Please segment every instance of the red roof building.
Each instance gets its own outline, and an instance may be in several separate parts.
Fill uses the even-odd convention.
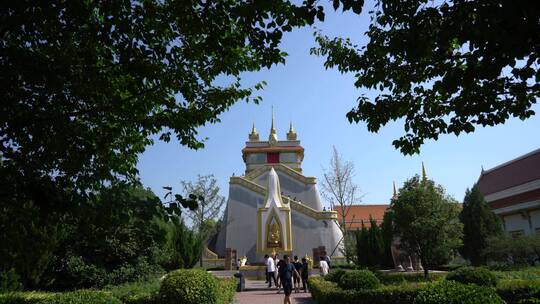
[[[482,171],[478,181],[478,186],[490,208],[503,219],[505,230],[514,236],[536,233],[540,233],[540,148],[529,153],[509,161],[486,171]]]
[[[352,230],[361,229],[363,223],[366,228],[370,228],[370,217],[374,219],[379,227],[382,223],[385,211],[390,206],[386,204],[367,204],[365,205],[353,205],[349,207],[344,208],[346,212],[345,218],[346,228],[348,230]],[[332,209],[337,212],[338,216],[338,220],[340,224],[343,222],[343,213],[340,206],[337,206]]]

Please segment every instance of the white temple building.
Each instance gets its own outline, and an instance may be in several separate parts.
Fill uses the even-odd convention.
[[[285,140],[279,140],[274,125],[273,117],[268,141],[261,141],[254,124],[242,153],[246,168],[244,176],[234,176],[230,178],[229,195],[223,221],[223,226],[218,236],[215,248],[216,253],[223,257],[227,248],[236,250],[238,257],[246,256],[249,261],[261,261],[264,255],[274,253],[316,257],[321,250],[334,257],[342,255],[340,248],[342,234],[337,222],[337,212],[329,210],[323,210],[315,178],[306,176],[302,172],[302,163],[304,156],[304,151],[291,124]]]

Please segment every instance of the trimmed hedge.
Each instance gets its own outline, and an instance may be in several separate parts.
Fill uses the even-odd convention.
[[[0,304],[36,304],[54,295],[54,293],[40,292],[10,292],[8,293],[0,294]]]
[[[166,276],[161,285],[159,292],[159,304],[228,304],[233,301],[236,290],[237,283],[236,279],[231,278],[225,279],[218,279],[208,272],[198,269],[182,269],[170,273]]]
[[[324,277],[325,280],[337,283],[339,282],[341,278],[346,272],[345,270],[339,269],[335,269],[333,270],[332,270],[326,275]]]
[[[79,291],[56,293],[32,292],[17,292],[4,294],[0,295],[0,304],[123,304],[120,300],[114,297],[111,293],[91,290],[79,290]]]
[[[488,286],[492,287],[496,286],[498,279],[494,273],[487,269],[482,267],[463,267],[451,272],[447,275],[446,279],[450,281],[455,281],[460,283],[467,284],[472,283],[481,286]]]
[[[222,279],[218,279],[218,299],[217,303],[220,304],[229,304],[233,302],[236,291],[237,284],[237,280],[233,278],[224,278]]]
[[[158,292],[159,292],[161,282],[159,278],[153,278],[155,279],[143,282],[137,282],[127,283],[115,286],[108,286],[107,291],[111,292],[113,296],[121,300],[125,304],[158,304],[159,302]]]
[[[433,284],[420,292],[414,301],[414,304],[504,304],[504,302],[494,289],[473,284],[464,284],[453,281],[443,281],[439,283]]]
[[[497,292],[502,299],[506,301],[507,304],[515,304],[536,303],[540,303],[540,280],[531,281],[529,280],[503,280],[499,282],[497,288]]]
[[[421,289],[426,284],[417,284],[413,283],[397,286],[384,286],[376,289],[348,290],[344,290],[338,287],[336,283],[325,280],[321,278],[313,277],[309,279],[310,292],[315,302],[319,304],[333,304],[337,303],[344,304],[409,304],[413,303],[414,299]]]
[[[353,270],[342,274],[340,279],[338,283],[338,286],[343,289],[373,289],[379,287],[380,285],[379,279],[369,270]]]
[[[382,284],[386,285],[390,285],[401,284],[409,282],[428,282],[439,281],[445,278],[447,274],[442,272],[432,273],[429,274],[429,278],[426,280],[423,273],[394,272],[390,273],[376,272],[376,274]]]
[[[99,291],[83,290],[78,291],[61,293],[57,293],[52,296],[45,299],[39,302],[41,304],[106,304],[123,304],[120,300],[116,298],[109,293]]]
[[[196,269],[181,269],[172,272],[167,275],[163,281],[159,292],[160,302],[164,304],[212,304],[217,303],[218,297],[218,283],[216,278],[210,273]]]

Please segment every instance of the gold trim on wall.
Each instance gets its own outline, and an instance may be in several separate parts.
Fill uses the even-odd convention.
[[[290,203],[290,208],[303,214],[315,219],[320,220],[332,220],[337,219],[337,211],[318,211],[306,205],[294,200],[284,196],[282,196],[282,200]],[[266,196],[267,192],[265,188],[243,177],[234,176],[230,178],[230,184],[235,184],[243,186],[252,191],[260,194]]]
[[[298,180],[299,180],[305,184],[316,184],[316,177],[309,177],[305,176],[294,169],[281,163],[277,163],[275,164],[268,164],[258,169],[252,171],[245,175],[245,179],[252,180],[263,174],[267,171],[272,167],[277,170],[279,170]]]

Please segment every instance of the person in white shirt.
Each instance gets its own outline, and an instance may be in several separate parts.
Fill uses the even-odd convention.
[[[329,271],[329,266],[324,257],[321,257],[320,260],[319,264],[320,274],[321,276],[325,276]]]
[[[267,259],[266,263],[268,275],[268,280],[269,286],[267,287],[272,287],[272,282],[273,280],[276,286],[277,286],[276,276],[275,274],[276,270],[276,266],[273,258],[271,256]]]

